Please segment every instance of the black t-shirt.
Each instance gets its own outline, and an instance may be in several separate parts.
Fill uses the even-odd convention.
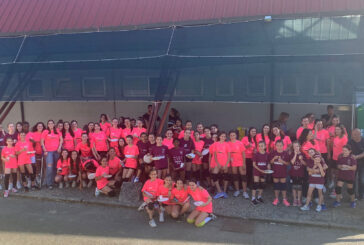
[[[354,155],[358,155],[363,153],[364,151],[364,138],[360,138],[362,139],[358,142],[357,142],[352,139],[349,141],[349,145],[350,144],[352,148],[352,152]],[[357,162],[361,164],[364,163],[364,158],[360,159],[358,159]]]

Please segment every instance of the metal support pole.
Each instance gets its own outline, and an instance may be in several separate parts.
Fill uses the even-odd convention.
[[[22,100],[20,103],[21,117],[21,121],[24,122],[25,120],[24,106],[24,102]]]
[[[157,131],[157,135],[160,135],[162,131],[167,117],[171,103],[172,102],[168,101],[165,107],[163,115]]]

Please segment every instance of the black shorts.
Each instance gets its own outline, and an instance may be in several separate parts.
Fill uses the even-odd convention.
[[[353,184],[354,186],[355,181],[353,180],[345,180],[338,178],[337,181],[339,181],[343,182],[347,184]]]
[[[294,185],[303,185],[304,179],[303,177],[291,177],[291,184]]]

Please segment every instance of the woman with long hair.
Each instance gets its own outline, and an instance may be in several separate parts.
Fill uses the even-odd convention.
[[[252,160],[253,154],[256,150],[257,144],[258,143],[256,135],[257,135],[257,129],[254,127],[250,127],[252,128],[249,128],[247,136],[243,137],[242,142],[245,148],[246,166],[246,174],[247,184],[249,188],[251,188],[253,183],[253,164]]]
[[[266,148],[265,146],[267,152],[270,152],[271,142],[270,144],[271,139],[270,134],[270,126],[267,124],[265,124],[262,126],[261,133],[257,134],[256,138],[258,143],[261,141],[264,141],[266,146]],[[259,147],[259,145],[258,144],[257,147],[257,151]]]
[[[43,153],[46,159],[46,183],[49,189],[53,188],[54,179],[56,174],[55,168],[56,170],[56,164],[59,158],[59,154],[60,154],[63,141],[62,135],[58,133],[53,120],[48,120],[47,125],[47,129],[42,132],[42,136],[41,143],[43,149]]]
[[[58,161],[57,162],[57,174],[55,177],[55,182],[59,184],[59,188],[62,189],[65,183],[67,189],[69,186],[69,179],[68,175],[70,174],[70,161],[69,152],[65,149],[63,149],[61,153],[61,155]]]
[[[98,160],[101,160],[102,157],[106,155],[109,148],[109,146],[105,132],[101,130],[100,124],[96,123],[95,124],[95,129],[93,135],[92,133],[91,141],[92,149],[94,157]]]
[[[105,114],[101,114],[100,116],[100,120],[99,123],[102,130],[103,131],[106,133],[108,132],[108,130],[111,126],[110,122],[109,124],[109,119],[107,115]]]
[[[113,120],[112,118],[112,123],[107,132],[108,139],[110,143],[110,147],[116,149],[118,146],[118,142],[121,137],[122,139],[122,129],[118,127],[118,121],[115,117]]]
[[[83,131],[81,128],[78,128],[78,122],[76,120],[72,120],[71,123],[71,128],[74,134],[75,146],[77,146],[77,144],[81,142],[81,138]]]
[[[77,151],[75,150],[70,153],[70,173],[71,175],[75,175],[75,177],[69,177],[69,179],[72,183],[72,188],[75,188],[77,184],[77,182],[80,182],[80,184],[82,180],[81,166],[81,160],[79,155]]]
[[[31,139],[33,143],[33,147],[35,151],[36,169],[36,171],[35,172],[37,177],[36,178],[39,185],[41,182],[40,174],[42,170],[42,176],[44,172],[44,169],[42,168],[43,154],[41,142],[42,134],[45,128],[45,126],[43,122],[38,122],[33,126],[32,130]]]
[[[280,129],[279,125],[274,125],[273,127],[272,125],[270,136],[270,143],[271,141],[270,149],[272,150],[276,150],[275,146],[277,145],[275,143],[279,140],[281,140],[283,143],[283,149],[284,151],[289,150],[292,144],[290,137],[286,136],[283,131],[283,130]]]
[[[62,135],[63,139],[63,149],[65,149],[69,151],[70,152],[74,150],[75,148],[75,143],[74,136],[75,136],[73,131],[69,122],[65,121],[63,125]]]

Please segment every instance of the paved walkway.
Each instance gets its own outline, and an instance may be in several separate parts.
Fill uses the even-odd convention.
[[[218,216],[238,218],[271,222],[276,223],[297,224],[315,226],[341,228],[364,230],[364,201],[359,201],[357,207],[353,209],[349,207],[349,202],[344,199],[340,208],[332,208],[333,199],[325,196],[328,210],[318,213],[314,211],[316,204],[311,210],[306,212],[300,211],[298,207],[285,207],[281,204],[275,207],[270,203],[273,199],[273,190],[267,189],[263,196],[266,203],[253,206],[248,199],[244,201],[242,197],[213,200],[214,213]],[[98,197],[94,197],[94,188],[81,190],[69,188],[70,189],[52,189],[54,190],[42,189],[41,191],[21,192],[14,194],[8,198],[13,196],[46,200],[70,202],[120,207],[127,207],[135,208],[139,206],[140,202],[120,202],[118,197],[107,197],[102,195]]]

